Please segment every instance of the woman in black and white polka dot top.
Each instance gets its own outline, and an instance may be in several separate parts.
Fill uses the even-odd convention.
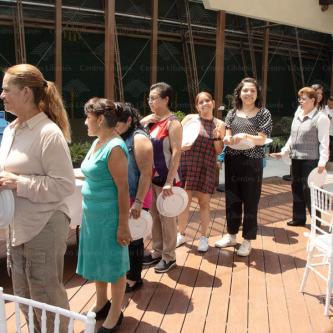
[[[241,256],[249,256],[251,249],[251,240],[256,239],[257,229],[257,217],[258,207],[261,191],[263,170],[264,144],[266,138],[270,136],[272,128],[272,121],[270,112],[262,106],[262,97],[259,85],[253,78],[245,78],[239,83],[234,92],[234,109],[229,112],[225,120],[226,134],[224,141],[227,146],[225,160],[225,182],[226,204],[227,234],[215,243],[215,247],[221,247],[236,246],[236,236],[243,221],[243,232],[242,230],[243,242],[236,253]]]

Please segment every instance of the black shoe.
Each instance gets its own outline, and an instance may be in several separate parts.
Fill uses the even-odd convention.
[[[165,260],[161,259],[158,264],[154,267],[156,273],[163,273],[169,271],[172,267],[176,265],[176,260],[170,261],[167,263]]]
[[[95,317],[96,320],[101,320],[106,318],[111,307],[111,302],[108,300],[106,303],[99,311],[95,312],[96,316]]]
[[[121,312],[117,322],[116,325],[111,328],[106,328],[103,326],[102,326],[98,329],[97,333],[111,333],[116,332],[116,331],[120,326],[122,322],[123,318],[123,313]]]
[[[125,293],[128,293],[133,292],[138,289],[142,287],[143,283],[142,281],[137,281],[133,284],[135,285],[130,286],[127,282],[126,285]]]
[[[148,266],[146,265],[151,265],[157,263],[161,260],[161,257],[155,258],[153,258],[151,254],[144,256],[143,259],[143,265]]]
[[[305,222],[300,221],[296,221],[292,220],[292,221],[287,222],[287,225],[290,226],[304,226],[305,224]]]

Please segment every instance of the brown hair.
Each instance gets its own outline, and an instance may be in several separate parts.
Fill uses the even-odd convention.
[[[212,96],[209,92],[205,91],[202,91],[198,93],[195,98],[195,105],[198,105],[200,95],[203,94],[204,94],[212,101],[214,100]]]
[[[168,108],[171,108],[172,101],[173,95],[173,91],[172,87],[168,84],[164,82],[159,82],[154,84],[150,87],[150,91],[157,89],[159,93],[159,96],[163,99],[167,97],[169,98],[168,103]]]
[[[325,103],[325,99],[324,88],[321,84],[314,84],[310,87],[313,88],[317,93],[317,90],[321,90],[322,92],[322,100],[319,102],[317,101],[318,104],[320,109],[324,107]]]
[[[314,100],[314,105],[317,105],[317,97],[316,90],[310,87],[305,87],[301,88],[298,92],[298,96],[300,96],[304,94],[311,99],[313,98],[315,101]]]
[[[67,113],[64,107],[62,99],[54,83],[50,81],[46,81],[38,68],[29,64],[19,64],[8,68],[3,72],[12,76],[9,82],[23,89],[24,87],[28,87],[33,91],[34,102],[38,108],[48,116],[48,118],[58,125],[68,143],[71,141],[71,133]]]
[[[110,128],[114,128],[119,120],[117,119],[119,118],[121,114],[121,110],[110,100],[104,98],[94,97],[87,101],[84,107],[84,110],[85,114],[92,114],[96,116],[97,117],[101,115],[103,115],[106,121],[106,125]]]
[[[255,79],[251,78],[244,78],[238,85],[235,89],[233,98],[234,96],[233,104],[236,109],[241,109],[242,107],[242,101],[240,97],[240,94],[242,89],[245,84],[245,83],[249,83],[253,84],[256,88],[257,94],[257,98],[255,102],[255,106],[258,108],[260,108],[262,107],[262,103],[263,101],[261,89],[258,83]]]

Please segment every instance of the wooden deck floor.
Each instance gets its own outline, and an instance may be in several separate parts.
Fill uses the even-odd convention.
[[[291,216],[291,201],[290,184],[274,177],[264,181],[260,206],[260,225],[257,239],[253,244],[253,249],[249,258],[238,257],[233,248],[220,250],[213,247],[214,243],[225,230],[225,209],[224,196],[217,192],[211,201],[210,250],[202,255],[197,252],[199,220],[197,201],[192,201],[191,218],[186,230],[189,240],[187,244],[177,249],[177,268],[167,273],[160,275],[155,273],[153,267],[143,270],[144,286],[136,292],[126,296],[123,306],[125,318],[119,332],[158,332],[165,333],[184,332],[188,333],[203,332],[284,332],[333,332],[332,317],[323,317],[323,296],[326,288],[323,282],[310,273],[305,294],[298,292],[306,260],[306,238],[303,233],[308,231],[307,227],[291,228],[286,226],[286,222]],[[65,283],[70,301],[71,309],[80,312],[87,311],[94,301],[94,285],[75,274],[76,258],[75,236],[72,232],[66,257]],[[0,285],[4,286],[6,292],[11,292],[10,282],[5,274],[5,261],[1,258]],[[13,304],[8,303],[7,310],[9,328],[14,332]],[[81,332],[82,328],[78,325],[75,332]],[[0,252],[4,249],[0,244]]]

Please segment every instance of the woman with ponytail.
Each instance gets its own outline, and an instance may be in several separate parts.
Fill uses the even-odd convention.
[[[15,206],[14,218],[9,227],[9,263],[12,274],[13,288],[16,295],[29,298],[64,308],[69,308],[68,298],[63,283],[63,273],[64,257],[69,226],[68,208],[63,199],[73,193],[75,186],[75,180],[67,142],[70,142],[70,128],[62,100],[54,84],[45,80],[42,73],[34,66],[27,64],[19,64],[5,70],[2,85],[1,97],[6,111],[16,116],[15,120],[5,129],[0,149],[0,190],[12,190]],[[41,311],[35,309],[34,317],[35,332],[41,332]],[[47,313],[47,331],[53,331],[53,316]],[[67,331],[65,323],[61,321],[61,332]],[[23,314],[28,318],[27,307],[22,307]]]

